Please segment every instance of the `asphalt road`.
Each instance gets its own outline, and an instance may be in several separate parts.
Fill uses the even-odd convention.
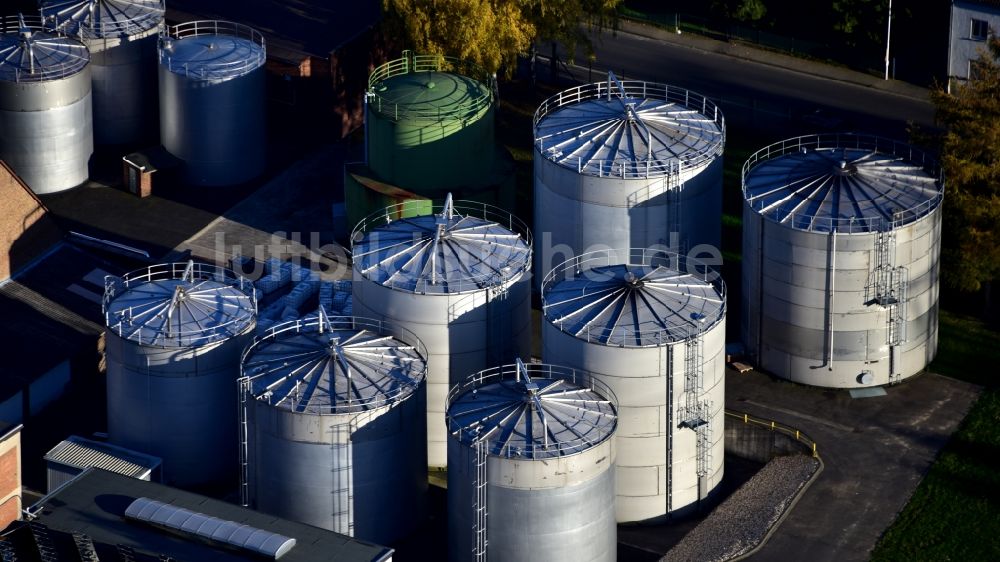
[[[705,50],[681,43],[660,40],[619,31],[615,36],[606,33],[593,39],[597,59],[588,73],[586,57],[577,56],[576,77],[581,80],[600,80],[610,68],[621,78],[650,80],[688,88],[717,100],[731,126],[750,127],[757,133],[768,137],[834,131],[868,132],[906,140],[907,121],[927,126],[933,124],[933,107],[926,97],[906,95],[819,76]],[[804,116],[820,109],[819,120]],[[782,57],[774,55],[773,60],[780,64]],[[801,63],[806,67],[818,63]]]

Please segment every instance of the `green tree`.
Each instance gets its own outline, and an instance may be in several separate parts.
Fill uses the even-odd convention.
[[[492,72],[504,69],[510,71],[518,55],[527,52],[533,43],[541,41],[560,41],[572,54],[580,44],[591,54],[592,46],[583,24],[600,29],[613,24],[619,0],[383,0],[385,26],[390,34],[404,39],[407,46],[419,52],[454,56],[477,63]]]
[[[930,96],[935,106],[935,120],[943,132],[915,131],[914,139],[936,146],[939,150],[946,183],[944,214],[944,248],[942,254],[942,279],[947,285],[966,291],[976,291],[985,287],[988,291],[991,281],[1000,277],[1000,62],[1000,40],[993,39],[974,64],[976,75],[969,81],[955,85],[950,93],[943,88],[935,89]]]

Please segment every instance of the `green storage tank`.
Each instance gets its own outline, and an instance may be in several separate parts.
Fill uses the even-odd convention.
[[[475,64],[439,55],[417,55],[405,50],[402,57],[379,66],[370,76],[366,96],[366,165],[351,164],[345,171],[345,197],[348,219],[352,224],[389,205],[415,199],[441,199],[450,192],[461,198],[511,209],[515,191],[513,161],[508,152],[494,141],[494,115],[497,99],[496,78]]]

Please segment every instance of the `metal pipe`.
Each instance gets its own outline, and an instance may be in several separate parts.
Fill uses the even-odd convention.
[[[827,363],[828,370],[833,371],[833,342],[834,336],[833,323],[833,319],[835,299],[836,256],[836,248],[837,232],[836,227],[833,227],[832,234],[832,249],[830,254],[829,283],[829,302],[828,321],[829,343]]]

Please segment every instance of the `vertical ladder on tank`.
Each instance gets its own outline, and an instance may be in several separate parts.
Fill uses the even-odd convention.
[[[711,419],[711,402],[707,401],[703,401],[699,404],[700,408],[700,415],[703,423],[696,428],[696,435],[697,439],[696,446],[696,474],[700,477],[704,477],[708,475],[712,463],[711,444],[712,429],[710,421]]]
[[[682,238],[681,217],[681,208],[680,161],[675,159],[668,163],[669,171],[663,180],[665,184],[664,188],[666,193],[668,237],[676,236],[677,248],[672,247],[673,240],[667,240],[666,245],[680,254],[687,252],[687,240]]]
[[[877,304],[886,306],[889,296],[892,273],[894,267],[895,243],[896,239],[894,230],[891,228],[879,230],[875,235],[873,254],[873,267],[866,289],[866,305]]]
[[[707,475],[711,464],[710,442],[711,438],[710,417],[711,403],[699,399],[703,391],[704,385],[703,356],[703,334],[699,334],[688,337],[685,342],[685,417],[681,425],[696,431],[696,472],[699,478]]]
[[[331,469],[333,478],[333,531],[354,537],[353,488],[353,461],[352,438],[355,422],[353,418],[350,422],[338,424],[332,427],[334,433],[333,456],[335,464]]]
[[[900,366],[898,362],[898,351],[894,351],[906,340],[906,310],[908,275],[908,269],[903,266],[896,266],[891,273],[889,287],[891,302],[887,307],[887,343],[890,348],[890,362],[889,383],[893,384],[901,380]]]
[[[241,377],[238,382],[239,394],[238,400],[239,400],[238,410],[239,420],[239,441],[240,497],[242,506],[248,507],[250,503],[249,492],[249,446],[248,423],[248,402],[247,398],[251,390],[250,377]]]
[[[886,343],[890,349],[889,383],[898,382],[900,374],[893,349],[905,342],[906,304],[906,290],[908,282],[908,270],[903,266],[895,266],[896,239],[895,228],[895,221],[888,221],[888,225],[876,232],[873,253],[873,268],[866,289],[866,305],[878,305],[886,309]]]
[[[487,532],[487,469],[488,447],[486,440],[477,438],[473,446],[475,457],[475,479],[472,484],[475,498],[473,508],[474,515],[473,528],[473,559],[477,562],[486,562],[487,558],[488,537]]]

